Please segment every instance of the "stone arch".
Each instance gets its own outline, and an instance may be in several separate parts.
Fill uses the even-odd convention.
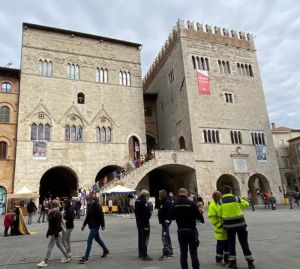
[[[95,182],[99,182],[99,185],[100,187],[104,185],[105,181],[106,180],[107,180],[106,184],[107,183],[114,179],[118,177],[119,173],[119,172],[122,168],[123,167],[113,164],[111,165],[107,165],[100,169],[96,176],[95,181]]]
[[[12,142],[8,137],[4,136],[0,136],[0,141],[6,142],[8,147],[11,147],[12,146]]]
[[[9,107],[10,109],[11,110],[15,112],[17,111],[16,106],[13,104],[6,102],[0,102],[0,107],[5,106]]]
[[[140,151],[141,143],[138,137],[134,135],[130,136],[132,137],[129,137],[127,144],[128,143],[129,160],[136,160],[140,158]]]
[[[43,199],[51,194],[52,198],[58,197],[63,198],[70,198],[73,196],[77,196],[78,184],[78,177],[76,173],[72,168],[65,166],[56,166],[47,170],[42,176],[40,180],[40,187],[39,189],[40,199]]]
[[[223,185],[228,185],[232,187],[233,194],[238,196],[242,195],[241,194],[239,183],[237,179],[233,176],[229,174],[222,174],[218,179],[216,185],[218,191],[221,191]]]
[[[265,192],[271,192],[270,184],[268,180],[264,175],[257,173],[252,175],[251,175],[248,180],[248,188],[249,188],[248,192],[251,196],[251,197],[255,204],[261,204],[263,203],[262,194]]]

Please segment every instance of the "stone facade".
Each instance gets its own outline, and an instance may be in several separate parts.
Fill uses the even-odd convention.
[[[133,43],[59,29],[24,23],[23,28],[23,37],[21,67],[22,71],[19,108],[18,133],[15,179],[15,192],[24,186],[35,192],[39,192],[40,181],[46,171],[54,167],[65,167],[74,174],[77,180],[77,186],[87,187],[94,183],[98,173],[104,166],[113,165],[123,167],[130,159],[128,145],[131,136],[135,136],[140,144],[140,152],[144,153],[146,149],[145,122],[143,110],[143,97],[140,56],[140,45]],[[44,141],[46,145],[46,158],[34,158],[33,153],[34,142],[31,137],[31,124],[51,125],[51,141]],[[65,141],[65,125],[81,127],[80,141]],[[110,128],[112,132],[112,141],[105,143],[97,141],[96,127],[103,127]],[[107,70],[107,83],[100,83],[96,81],[97,68]],[[78,79],[68,79],[68,64],[79,67]],[[121,85],[119,77],[120,71],[130,75],[130,83],[125,79],[127,86]],[[51,64],[49,74],[44,72],[39,63],[46,61]],[[79,92],[84,94],[84,104],[78,101]]]
[[[185,150],[193,152],[193,158],[191,167],[195,167],[198,190],[206,200],[210,199],[212,191],[221,185],[227,183],[232,185],[237,193],[246,196],[249,189],[254,196],[256,191],[272,191],[279,198],[281,184],[265,100],[255,48],[252,36],[241,32],[238,34],[232,30],[230,35],[228,30],[197,24],[196,26],[190,21],[187,26],[180,19],[144,79],[144,94],[158,94],[155,102],[157,109],[157,120],[159,148],[176,150],[180,150],[183,140]],[[209,66],[208,74],[211,91],[210,95],[199,95],[198,90],[198,82],[192,57],[207,58]],[[256,147],[253,143],[251,133],[264,134],[264,142],[258,142],[254,144],[266,144],[262,147],[266,152],[266,161],[258,161]],[[219,131],[219,143],[206,143],[204,137],[207,130]],[[232,144],[230,131],[239,131],[241,136],[241,144]],[[230,74],[220,72],[219,61],[228,61],[230,66]],[[238,64],[251,68],[251,72],[243,73],[238,68]],[[232,97],[232,102],[226,102],[224,93],[230,93]]]
[[[20,70],[16,69],[0,67],[0,109],[6,106],[9,110],[9,114],[8,121],[3,121],[2,115],[0,122],[0,142],[5,143],[6,147],[6,152],[5,156],[1,156],[0,163],[0,187],[6,188],[5,189],[8,194],[13,193],[13,183],[15,162],[16,146],[17,119],[18,109],[19,90]]]

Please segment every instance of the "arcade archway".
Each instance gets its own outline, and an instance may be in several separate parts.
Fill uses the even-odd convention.
[[[232,187],[233,193],[235,195],[241,196],[239,195],[241,194],[239,184],[237,180],[234,176],[228,174],[224,174],[220,176],[217,181],[217,186],[216,186],[218,191],[221,191],[223,185],[228,185]]]
[[[153,197],[158,198],[158,194],[159,190],[164,189],[168,192],[173,192],[175,196],[178,194],[178,190],[182,187],[186,188],[191,193],[197,193],[198,191],[197,187],[196,174],[195,170],[192,168],[184,165],[176,164],[171,164],[167,165],[163,165],[151,171],[141,180],[136,188],[138,194],[142,189],[146,189],[150,191],[150,196]]]
[[[260,174],[254,174],[249,178],[248,183],[249,192],[251,195],[251,197],[255,204],[263,204],[263,200],[262,196],[264,192],[271,192],[271,190],[269,182],[266,177]]]
[[[40,184],[40,199],[45,199],[43,198],[51,196],[53,198],[58,197],[62,198],[66,198],[66,197],[70,198],[77,195],[78,183],[78,179],[76,173],[71,169],[67,167],[60,166],[54,167],[45,172],[41,179]]]
[[[102,187],[102,186],[115,178],[117,178],[122,168],[122,167],[115,165],[110,165],[102,168],[98,173],[95,180],[97,182],[99,182],[99,186]]]

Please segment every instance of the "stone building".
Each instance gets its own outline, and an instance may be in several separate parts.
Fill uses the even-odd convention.
[[[276,127],[275,123],[272,123],[272,131],[273,137],[278,163],[282,184],[282,190],[284,193],[288,192],[292,192],[296,191],[300,189],[300,165],[299,161],[300,151],[300,129],[293,129],[285,127]]]
[[[7,194],[13,193],[13,185],[15,161],[16,147],[16,140],[18,105],[19,94],[19,90],[20,70],[10,68],[0,67],[0,87],[1,85],[0,94],[0,172],[0,215],[5,212],[6,198]]]
[[[155,114],[157,118],[157,133],[156,140],[158,149],[169,150],[173,151],[174,163],[177,168],[173,172],[165,170],[169,174],[169,180],[173,180],[177,175],[187,187],[200,193],[206,200],[210,199],[211,193],[225,184],[231,185],[236,193],[246,197],[249,191],[258,202],[257,192],[272,191],[279,199],[281,186],[277,162],[256,53],[253,37],[249,34],[208,26],[197,23],[188,22],[187,26],[180,19],[168,39],[144,78],[144,101],[150,106],[152,99],[152,109],[156,108]],[[190,161],[179,165],[178,160],[185,155],[189,154]],[[146,135],[151,132],[146,124]],[[167,178],[162,172],[160,178]],[[154,177],[160,177],[157,173]]]
[[[146,151],[145,123],[144,114],[140,53],[140,44],[77,32],[24,23],[23,25],[21,71],[22,69],[19,106],[18,135],[15,176],[15,192],[25,186],[33,192],[39,192],[41,197],[50,193],[54,196],[70,196],[76,193],[78,187],[86,187],[90,186],[117,168],[124,167],[127,163]]]

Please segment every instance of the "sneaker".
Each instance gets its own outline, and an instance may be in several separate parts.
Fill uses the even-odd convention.
[[[38,269],[39,268],[43,268],[48,267],[48,263],[44,262],[46,261],[41,261],[41,262],[37,264]]]
[[[71,259],[70,257],[65,258],[67,257],[63,257],[60,262],[63,263],[68,263],[72,260]]]
[[[109,253],[109,250],[105,250],[102,255],[101,258],[102,258],[106,257]]]
[[[87,258],[83,257],[82,258],[79,262],[81,264],[85,264],[89,262],[89,260]]]
[[[159,261],[163,261],[168,259],[169,257],[165,255],[161,255],[163,256],[159,257]]]
[[[143,259],[141,260],[146,261],[152,261],[153,259],[153,258],[147,255],[141,258]]]

